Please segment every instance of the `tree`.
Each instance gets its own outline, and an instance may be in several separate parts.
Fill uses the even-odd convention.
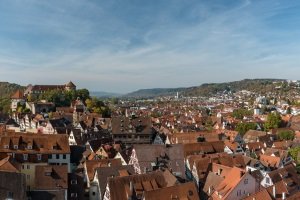
[[[95,113],[102,114],[103,117],[110,117],[111,113],[111,111],[109,107],[105,105],[105,103],[97,98],[93,98],[91,99],[86,99],[85,102],[87,106],[88,110],[90,110],[90,111]]]
[[[250,123],[241,123],[237,124],[236,128],[234,129],[237,131],[243,136],[248,130],[256,130],[257,125],[255,124],[257,123],[248,122]]]
[[[243,119],[245,115],[246,116],[252,116],[253,114],[254,113],[250,110],[245,109],[241,108],[239,109],[235,109],[232,114],[232,116],[238,119]]]
[[[299,164],[298,155],[300,151],[300,146],[296,147],[295,147],[288,150],[289,155],[293,158],[296,163]]]
[[[295,136],[295,133],[293,131],[289,130],[284,130],[286,131],[282,131],[278,133],[278,136],[280,140],[293,140]]]
[[[79,89],[75,91],[76,95],[76,99],[78,96],[83,102],[87,101],[85,100],[90,98],[90,94],[88,90],[86,89]]]
[[[267,119],[265,123],[265,129],[268,130],[276,128],[279,128],[282,120],[281,121],[281,117],[279,113],[276,112],[268,114]]]

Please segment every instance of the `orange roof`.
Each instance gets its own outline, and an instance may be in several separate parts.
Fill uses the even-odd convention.
[[[149,200],[166,199],[172,199],[189,200],[199,200],[199,198],[196,186],[195,187],[195,183],[191,182],[187,182],[189,183],[186,183],[170,187],[167,187],[159,189],[149,191],[145,190],[144,195],[145,199]]]
[[[214,199],[217,199],[218,197],[217,193],[219,194],[225,199],[230,193],[237,185],[240,181],[242,177],[243,177],[245,173],[244,170],[238,169],[240,168],[233,167],[222,182],[220,183],[216,189],[216,191],[213,195]]]
[[[0,161],[0,171],[16,172],[20,172],[19,171],[10,161],[10,157],[7,157],[1,160]]]
[[[264,161],[264,162],[268,163],[269,166],[274,167],[278,167],[280,163],[280,158],[275,156],[261,155],[260,157],[260,161]]]
[[[11,96],[11,99],[23,99],[24,97],[24,95],[22,91],[18,90]]]
[[[272,200],[272,198],[266,189],[264,189],[260,191],[249,196],[244,199],[245,200],[251,200],[255,199],[256,200]]]

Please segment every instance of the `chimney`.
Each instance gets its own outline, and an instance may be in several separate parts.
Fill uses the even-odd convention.
[[[273,189],[273,197],[276,198],[276,189],[274,184]]]
[[[282,192],[282,200],[285,200],[286,198],[286,193],[284,192]]]

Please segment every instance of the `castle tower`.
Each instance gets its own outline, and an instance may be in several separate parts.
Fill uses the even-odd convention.
[[[65,90],[70,91],[75,91],[76,89],[76,85],[72,82],[71,81],[65,85]]]

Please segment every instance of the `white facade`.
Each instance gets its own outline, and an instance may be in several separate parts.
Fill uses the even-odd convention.
[[[235,188],[231,191],[231,193],[227,196],[226,200],[230,200],[243,199],[243,198],[248,196],[248,194],[252,194],[258,191],[259,189],[259,185],[256,181],[255,178],[250,175],[251,174],[246,173],[242,178]]]
[[[68,165],[68,171],[70,174],[71,170],[70,158],[70,154],[52,154],[52,155],[49,159],[48,157],[48,162],[49,164],[60,165]]]

